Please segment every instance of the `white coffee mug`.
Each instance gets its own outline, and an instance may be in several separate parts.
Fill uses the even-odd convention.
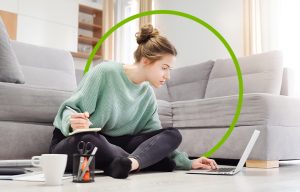
[[[66,167],[67,161],[67,155],[65,154],[43,154],[40,156],[33,156],[31,160],[32,165],[36,167],[41,167],[44,174],[46,184],[49,185],[61,185],[62,183],[62,178]]]

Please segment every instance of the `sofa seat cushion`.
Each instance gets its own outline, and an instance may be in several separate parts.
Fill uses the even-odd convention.
[[[229,127],[235,114],[238,97],[237,95],[233,96],[228,96],[187,101],[175,102],[172,103],[173,117],[173,126],[177,128],[208,128]],[[289,126],[295,126],[300,124],[300,118],[296,118],[300,111],[292,106],[298,103],[300,104],[300,99],[283,96],[278,96],[270,94],[258,93],[253,93],[251,94],[245,94],[241,112],[239,119],[235,126],[269,125],[278,126],[282,125]]]
[[[48,123],[52,123],[57,112],[59,107],[64,100],[71,96],[72,92],[67,91],[63,91],[26,85],[27,84],[20,84],[4,83],[0,82],[0,121],[32,122],[39,123],[37,122]]]
[[[157,100],[158,108],[159,119],[160,119],[162,127],[165,128],[169,127],[173,127],[172,120],[172,114],[171,103],[167,101],[161,100]]]
[[[225,96],[216,98],[204,99],[193,100],[182,102],[176,102],[172,103],[173,111],[173,121],[174,127],[181,128],[187,128],[191,127],[204,128],[229,127],[234,116],[236,108],[238,96]],[[244,98],[244,102],[241,114],[237,123],[236,126],[244,125],[263,124],[265,119],[264,118],[263,108],[261,104],[260,100],[254,97],[247,98],[249,99]]]

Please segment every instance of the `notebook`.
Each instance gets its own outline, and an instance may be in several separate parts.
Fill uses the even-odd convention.
[[[85,129],[75,129],[73,132],[69,133],[69,136],[80,133],[89,132],[96,132],[101,131],[101,128],[89,128]]]
[[[44,174],[42,172],[34,172],[30,173],[15,175],[0,175],[0,180],[7,180],[24,181],[41,182],[43,182],[45,181]],[[71,174],[64,174],[62,179],[64,180],[73,178]]]

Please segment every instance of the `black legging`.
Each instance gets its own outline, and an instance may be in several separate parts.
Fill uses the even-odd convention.
[[[92,143],[99,148],[95,156],[96,164],[96,169],[104,169],[117,157],[134,157],[139,163],[139,169],[142,169],[158,163],[165,158],[178,147],[182,139],[180,132],[174,128],[169,128],[161,129],[147,133],[114,137],[105,135],[100,132],[96,133],[82,133],[67,137],[64,136],[59,129],[55,128],[50,148],[50,153],[66,154],[68,155],[68,159],[66,171],[71,172],[72,170],[72,159],[74,153],[78,153],[77,146],[78,142],[83,141]]]

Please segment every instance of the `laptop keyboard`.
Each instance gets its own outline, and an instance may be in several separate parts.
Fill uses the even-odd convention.
[[[211,172],[230,172],[236,169],[234,168],[220,168],[218,169],[208,171]]]

